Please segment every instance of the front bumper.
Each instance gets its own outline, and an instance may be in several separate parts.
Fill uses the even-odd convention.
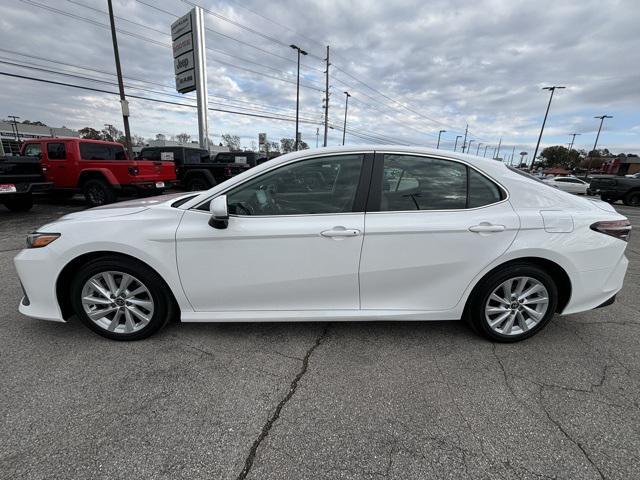
[[[23,250],[14,258],[14,264],[24,291],[24,295],[19,306],[20,313],[33,318],[61,322],[65,322],[58,304],[56,293],[56,281],[61,268],[58,264],[59,258],[54,249],[49,247]]]

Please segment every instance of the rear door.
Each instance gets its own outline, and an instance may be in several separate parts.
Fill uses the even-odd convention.
[[[495,182],[474,168],[462,162],[440,158],[389,152],[376,154],[372,183],[365,219],[365,232],[360,271],[361,309],[397,309],[431,311],[448,310],[456,306],[466,288],[477,274],[491,262],[505,252],[514,239],[519,227],[519,220],[506,198],[506,191]]]
[[[44,150],[42,153],[42,161],[47,170],[46,174],[49,181],[53,182],[55,188],[76,188],[77,178],[77,171],[74,165],[74,159],[73,144],[70,142],[62,141],[50,141],[44,142]]]

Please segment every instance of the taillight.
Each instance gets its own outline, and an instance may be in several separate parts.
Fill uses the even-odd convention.
[[[47,170],[48,170],[46,166],[42,165],[41,168],[43,173],[46,174]]]
[[[136,176],[139,174],[139,170],[138,167],[129,167],[128,170],[131,176]]]
[[[615,237],[624,241],[628,241],[629,236],[632,228],[630,221],[626,219],[625,220],[605,221],[596,222],[590,226],[591,229],[598,232]]]

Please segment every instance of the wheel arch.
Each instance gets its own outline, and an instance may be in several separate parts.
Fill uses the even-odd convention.
[[[514,258],[497,265],[478,278],[466,300],[464,311],[466,312],[480,285],[483,279],[501,269],[514,264],[527,264],[536,266],[546,271],[553,279],[558,290],[558,302],[556,312],[561,313],[568,304],[571,297],[572,289],[572,285],[569,275],[563,267],[554,261],[542,257],[532,256],[523,256],[525,257]]]
[[[83,185],[86,181],[94,179],[105,180],[111,187],[116,188],[120,188],[120,184],[114,174],[108,169],[101,168],[99,169],[85,169],[81,171],[78,180],[78,188],[82,188]]]
[[[77,256],[66,264],[61,271],[56,281],[56,297],[63,319],[68,320],[74,313],[70,297],[71,280],[80,267],[88,262],[104,257],[119,257],[128,262],[141,264],[154,271],[162,281],[167,290],[170,294],[170,299],[178,318],[180,318],[181,309],[171,288],[157,270],[147,263],[130,255],[119,252],[105,250],[87,253]]]

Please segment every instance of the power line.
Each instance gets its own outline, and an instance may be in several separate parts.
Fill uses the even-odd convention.
[[[22,2],[43,9],[95,25],[110,30],[110,26],[88,18],[38,3],[31,0],[19,0]],[[294,81],[272,75],[218,59],[214,59],[219,63],[223,65],[242,70],[286,83],[295,84]],[[171,45],[147,37],[133,32],[117,28],[116,31],[123,34],[157,45],[167,48],[171,48]],[[299,86],[320,92],[325,91],[321,88],[318,88],[308,84],[301,83]],[[225,54],[230,56],[236,57],[229,54]]]

